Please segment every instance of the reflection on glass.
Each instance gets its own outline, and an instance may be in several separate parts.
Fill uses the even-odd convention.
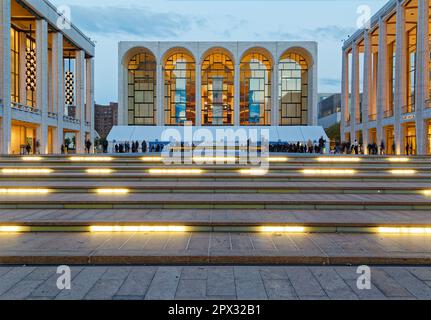
[[[165,99],[164,103],[165,113],[165,125],[181,125],[187,122],[191,122],[195,125],[196,112],[195,93],[195,61],[191,56],[183,52],[176,52],[167,59],[164,67]]]
[[[224,52],[224,51],[220,50],[210,54],[203,60],[202,67],[202,121],[204,125],[232,125],[234,122],[233,116],[234,96],[234,66],[230,57]]]
[[[253,52],[243,57],[245,58],[241,61],[240,72],[240,124],[249,126],[256,125],[271,125],[271,75],[272,73],[270,59],[259,53]]]
[[[142,52],[131,59],[128,66],[128,125],[156,125],[156,59],[150,52]]]
[[[288,53],[283,55],[279,63],[279,88],[280,120],[280,125],[308,125],[308,65],[304,57],[296,53]]]

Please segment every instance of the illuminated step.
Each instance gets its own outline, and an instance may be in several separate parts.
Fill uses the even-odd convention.
[[[69,233],[73,232],[96,233],[190,233],[195,232],[214,233],[255,233],[278,234],[309,234],[316,233],[339,234],[372,234],[410,236],[431,236],[431,227],[344,227],[340,227],[335,224],[324,226],[296,226],[292,225],[268,226],[237,226],[233,225],[225,226],[219,226],[201,225],[197,226],[177,225],[99,225],[79,226],[73,225],[69,226],[65,225],[0,225],[0,233],[8,234],[36,232],[58,232]]]
[[[51,192],[52,191],[48,189],[36,188],[32,189],[24,188],[15,188],[11,189],[7,188],[0,188],[0,195],[3,194],[13,195],[28,194],[47,194]]]
[[[10,168],[5,168],[0,171],[4,174],[26,175],[35,174],[49,174],[53,172],[53,170],[51,169],[31,168],[26,168],[22,169],[18,168],[14,168],[8,169]]]

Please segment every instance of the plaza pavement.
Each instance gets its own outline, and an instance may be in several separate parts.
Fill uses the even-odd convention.
[[[58,277],[55,266],[9,266],[0,268],[0,300],[18,299],[45,300],[79,300],[83,299],[112,300],[145,300],[195,300],[311,300],[411,300],[416,299],[427,300],[431,299],[431,267],[371,267],[372,290],[359,290],[356,284],[358,275],[355,267],[333,267],[279,266],[275,267],[263,266],[130,266],[72,266],[71,271],[71,290],[59,290],[56,285]]]

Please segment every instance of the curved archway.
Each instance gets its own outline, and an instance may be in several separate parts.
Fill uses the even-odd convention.
[[[182,125],[186,122],[192,122],[195,126],[196,112],[196,100],[195,75],[196,71],[195,66],[195,61],[192,55],[187,50],[181,49],[173,49],[175,50],[170,50],[164,60],[163,68],[164,80],[164,109],[165,125]]]
[[[140,48],[139,51],[134,50],[134,55],[127,62],[127,73],[128,109],[128,125],[156,125],[156,115],[157,109],[156,104],[157,92],[156,88],[157,82],[157,65],[156,58],[152,52],[144,48]]]
[[[299,50],[290,49],[283,54],[278,63],[279,75],[279,122],[281,126],[307,125],[308,123],[309,104],[309,73],[310,61],[308,57]]]
[[[271,125],[271,94],[272,62],[271,57],[257,48],[249,50],[244,54],[240,64],[240,124],[246,126],[260,126]]]
[[[221,48],[211,49],[203,59],[201,63],[201,88],[202,110],[202,121],[203,125],[234,125],[234,77],[235,73],[234,64],[231,54],[226,50]]]

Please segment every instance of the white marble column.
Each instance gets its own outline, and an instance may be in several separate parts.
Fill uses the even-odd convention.
[[[407,73],[407,45],[405,13],[405,7],[399,2],[397,3],[396,26],[396,54],[395,58],[396,62],[395,79],[395,95],[394,118],[394,137],[396,148],[396,154],[399,155],[403,153],[404,148],[403,144],[401,121],[402,108],[406,104],[407,80],[406,71]]]
[[[280,116],[279,111],[280,107],[279,96],[279,65],[277,59],[274,63],[273,67],[271,85],[272,98],[271,101],[271,125],[274,126],[279,126],[280,124]]]
[[[64,107],[65,103],[64,76],[64,69],[63,62],[64,64],[63,53],[63,35],[58,32],[52,34],[52,74],[51,78],[52,84],[52,95],[54,111],[57,115],[57,128],[56,137],[53,137],[53,153],[57,154],[61,152],[61,146],[63,143],[63,127]]]
[[[349,92],[348,75],[349,70],[348,65],[348,50],[347,48],[342,51],[342,82],[341,105],[341,141],[345,141],[347,122],[347,118],[349,114],[348,109]]]
[[[195,112],[196,116],[195,123],[196,121],[196,126],[202,126],[202,108],[201,87],[202,80],[201,73],[201,67],[200,63],[196,63],[195,70],[195,75],[196,79],[195,80],[195,87],[196,85],[195,92],[195,104],[196,108]]]
[[[1,137],[0,146],[0,153],[5,154],[9,154],[11,150],[11,110],[10,103],[11,105],[10,97],[11,85],[10,81],[11,67],[10,53],[11,49],[10,29],[11,25],[11,0],[2,0],[0,3],[0,20],[1,24],[0,29],[0,93],[1,104],[3,105],[3,114],[0,127],[0,139]]]
[[[123,62],[118,66],[118,126],[127,126],[128,124],[128,75],[129,77],[127,68]],[[125,57],[119,57],[119,59],[123,59]]]
[[[163,126],[165,125],[164,116],[164,96],[163,69],[162,62],[159,61],[157,65],[157,78],[156,83],[157,81],[156,88],[157,95],[156,100],[156,106],[157,110],[156,115],[156,122],[157,126]]]
[[[40,143],[40,154],[48,154],[48,80],[48,25],[46,20],[41,19],[36,21],[36,98],[36,106],[41,112],[41,124],[38,131],[37,139]]]
[[[360,78],[359,65],[359,48],[357,43],[354,43],[352,53],[352,61],[351,92],[352,95],[351,100],[351,137],[352,143],[356,139],[357,125],[358,127],[357,119],[359,116],[358,112],[359,110],[359,82]]]
[[[236,126],[240,126],[240,61],[236,61],[235,65],[234,74],[234,124]]]
[[[430,57],[429,50],[429,33],[428,20],[429,16],[428,12],[429,2],[428,0],[418,0],[418,13],[417,36],[416,88],[415,90],[416,100],[416,125],[417,151],[418,155],[424,155],[426,152],[426,137],[425,122],[423,118],[423,112],[429,96],[429,61]]]
[[[90,138],[92,145],[94,147],[94,141],[95,137],[94,132],[95,132],[94,105],[95,104],[94,99],[94,72],[95,68],[94,63],[94,58],[88,58],[86,61],[86,107],[85,114],[86,122],[90,122],[90,126],[89,130]],[[91,152],[94,153],[94,148],[91,149]],[[86,128],[88,130],[87,125]]]
[[[362,107],[363,131],[362,129],[363,137],[363,142],[364,150],[365,154],[368,154],[369,134],[368,121],[369,123],[369,111],[371,99],[370,92],[371,94],[371,82],[372,76],[371,72],[372,52],[371,35],[367,29],[364,33],[364,61],[363,84]]]
[[[76,111],[77,117],[80,121],[80,130],[76,137],[76,149],[77,153],[85,153],[85,98],[85,52],[82,50],[77,50],[76,53]]]
[[[379,23],[379,44],[378,67],[377,96],[377,139],[376,143],[380,146],[381,141],[384,141],[383,126],[383,119],[384,111],[388,102],[388,71],[387,64],[388,60],[387,53],[387,25],[383,18],[380,18]]]
[[[317,126],[318,122],[318,94],[317,90],[318,84],[318,65],[317,61],[314,61],[312,67],[309,71],[308,95],[309,99],[308,104],[308,125]],[[315,59],[318,59],[316,55]]]

